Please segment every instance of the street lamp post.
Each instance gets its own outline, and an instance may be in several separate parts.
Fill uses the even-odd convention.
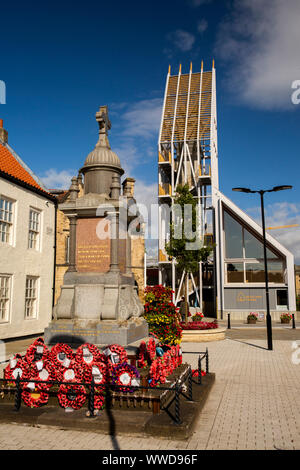
[[[232,188],[233,192],[234,191],[249,193],[259,193],[261,201],[261,217],[262,221],[263,241],[264,261],[265,279],[266,301],[266,307],[267,313],[266,317],[267,329],[267,336],[268,350],[273,350],[272,337],[272,325],[270,312],[269,295],[268,272],[267,260],[266,241],[265,221],[264,208],[264,194],[267,192],[274,192],[287,189],[292,189],[292,186],[286,185],[284,186],[277,186],[272,189],[268,190],[252,190],[248,188]]]

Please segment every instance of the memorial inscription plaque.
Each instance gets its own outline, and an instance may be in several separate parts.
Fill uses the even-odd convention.
[[[110,241],[109,237],[103,239],[99,239],[96,231],[100,218],[91,218],[87,219],[79,219],[77,223],[76,252],[76,263],[78,272],[92,272],[105,273],[109,271],[110,265]]]

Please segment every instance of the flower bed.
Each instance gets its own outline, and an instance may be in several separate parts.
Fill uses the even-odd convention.
[[[193,322],[185,323],[180,323],[182,330],[205,330],[214,329],[218,328],[218,324],[217,321],[210,322],[192,321]]]
[[[149,326],[149,333],[157,337],[162,344],[171,345],[180,344],[182,331],[179,322],[178,315],[178,310],[171,300],[173,291],[170,288],[159,285],[157,286],[149,286],[145,288],[145,295],[144,316]]]

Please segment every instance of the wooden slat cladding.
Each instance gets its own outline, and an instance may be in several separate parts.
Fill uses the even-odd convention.
[[[161,139],[161,143],[171,141],[174,127],[174,133],[173,137],[174,141],[183,141],[185,134],[185,127],[187,122],[186,136],[186,140],[190,141],[197,140],[198,136],[199,106],[199,99],[201,95],[199,139],[209,139],[210,135],[211,102],[212,88],[212,71],[202,73],[202,86],[200,95],[201,73],[187,74],[170,76],[168,86],[165,105],[163,120]],[[178,79],[180,79],[178,88]]]

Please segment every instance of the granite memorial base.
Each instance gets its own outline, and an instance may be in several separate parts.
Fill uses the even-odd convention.
[[[77,347],[79,344],[90,343],[99,346],[111,344],[117,344],[125,346],[148,336],[148,323],[142,318],[136,318],[122,323],[115,320],[105,320],[100,322],[73,320],[63,320],[61,319],[52,321],[45,330],[44,334],[45,344],[52,345],[61,342]]]

